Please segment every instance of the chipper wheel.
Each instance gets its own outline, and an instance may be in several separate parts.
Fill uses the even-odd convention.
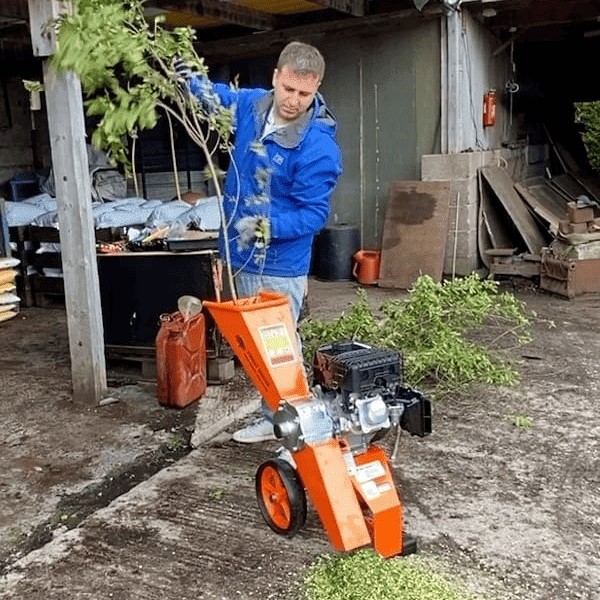
[[[256,473],[255,486],[258,504],[264,519],[271,529],[279,534],[290,538],[294,536],[305,523],[307,512],[306,494],[294,468],[287,461],[280,458],[273,458],[261,464]]]

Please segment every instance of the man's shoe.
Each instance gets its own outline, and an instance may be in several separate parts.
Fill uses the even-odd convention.
[[[273,429],[273,424],[263,417],[246,427],[236,431],[232,435],[232,439],[237,442],[242,443],[254,443],[268,441],[276,439]]]

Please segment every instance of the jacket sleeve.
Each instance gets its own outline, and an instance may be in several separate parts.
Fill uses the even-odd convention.
[[[201,103],[204,109],[210,112],[210,110],[217,106],[222,106],[229,109],[232,105],[237,104],[239,96],[245,90],[240,90],[226,84],[220,83],[213,83],[207,76],[193,75],[189,81],[189,87],[190,91]]]
[[[336,185],[342,170],[340,149],[335,141],[330,137],[326,137],[317,144],[314,149],[302,158],[294,176],[294,181],[288,197],[292,203],[292,207],[284,211],[280,210],[274,210],[271,215],[271,234],[274,239],[293,239],[316,233],[322,229],[327,222],[330,208],[329,204],[331,195]]]

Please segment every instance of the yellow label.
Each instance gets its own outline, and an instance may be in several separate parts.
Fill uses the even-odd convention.
[[[259,328],[259,334],[270,366],[275,367],[290,363],[296,361],[295,345],[292,341],[284,323],[277,324]]]

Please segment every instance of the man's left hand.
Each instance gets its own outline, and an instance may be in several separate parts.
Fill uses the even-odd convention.
[[[264,217],[254,216],[246,216],[238,220],[234,226],[238,233],[238,246],[243,249],[253,245],[258,248],[264,248],[268,247],[271,238],[270,229],[270,223],[268,219]]]
[[[255,246],[260,248],[264,248],[268,247],[271,238],[270,223],[268,219],[263,217],[259,217],[256,223],[255,242]]]

